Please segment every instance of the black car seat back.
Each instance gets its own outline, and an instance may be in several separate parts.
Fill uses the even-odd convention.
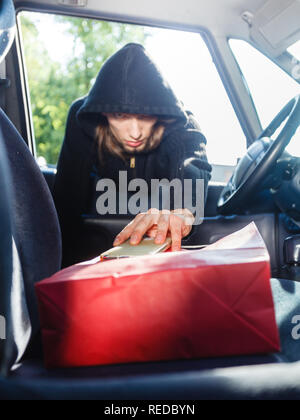
[[[1,340],[0,355],[0,368],[2,373],[7,373],[14,364],[21,359],[31,338],[35,336],[39,329],[39,323],[37,305],[34,288],[35,283],[53,274],[61,268],[61,236],[58,219],[52,197],[46,182],[38,166],[24,141],[2,110],[0,110],[0,135],[1,189],[3,206],[0,207],[3,215],[0,220],[1,243],[0,250],[0,265],[1,271],[0,288],[0,315],[6,320],[6,340]],[[0,27],[4,30],[5,26],[10,29],[15,15],[13,4],[11,0],[2,0],[0,12]],[[8,45],[12,40],[6,40]],[[8,48],[3,48],[5,54]]]

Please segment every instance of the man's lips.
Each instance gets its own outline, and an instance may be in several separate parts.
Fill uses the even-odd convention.
[[[135,142],[126,141],[126,144],[130,147],[136,148],[142,145],[143,143],[143,141]]]

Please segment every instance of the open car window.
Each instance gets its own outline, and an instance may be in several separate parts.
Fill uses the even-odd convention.
[[[210,163],[214,164],[214,180],[225,181],[229,178],[237,161],[246,152],[246,139],[226,92],[205,42],[199,34],[111,22],[28,12],[20,12],[19,19],[22,33],[24,54],[31,101],[32,117],[37,154],[41,162],[56,166],[63,139],[66,120],[69,107],[77,98],[87,95],[102,65],[107,58],[128,42],[138,42],[144,45],[157,63],[179,98],[184,102],[186,108],[194,113],[208,142],[207,151]]]
[[[300,54],[300,44],[298,43],[291,48],[289,52],[294,55],[294,64],[293,79],[278,66],[264,55],[246,42],[241,40],[230,40],[230,46],[234,54],[242,72],[257,110],[262,125],[264,130],[277,114],[279,109],[282,109],[287,102],[298,94],[300,94],[300,68],[298,59],[296,53]],[[300,131],[299,129],[291,142],[288,146],[286,150],[293,155],[300,157]]]
[[[295,66],[293,70],[293,76],[296,80],[300,80],[300,70],[298,66],[299,66],[300,62],[300,40],[297,42],[287,49],[287,50],[294,58],[294,62]]]

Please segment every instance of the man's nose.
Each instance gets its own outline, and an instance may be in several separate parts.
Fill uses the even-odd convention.
[[[131,139],[136,140],[140,140],[142,136],[142,131],[139,120],[134,118],[135,119],[130,120],[129,129],[129,135]]]

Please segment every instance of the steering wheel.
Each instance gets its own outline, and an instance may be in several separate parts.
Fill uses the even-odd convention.
[[[233,214],[238,210],[259,190],[267,176],[283,153],[285,149],[296,132],[300,124],[300,94],[289,102],[277,115],[267,128],[261,134],[258,139],[249,148],[246,155],[241,159],[234,172],[230,180],[222,192],[218,201],[217,209],[220,214],[226,215]],[[271,137],[284,122],[284,126],[275,140],[271,140]]]

